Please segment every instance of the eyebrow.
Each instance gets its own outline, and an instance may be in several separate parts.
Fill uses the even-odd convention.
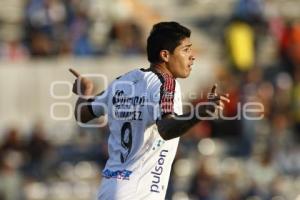
[[[187,47],[191,47],[192,46],[191,42],[190,44],[187,44],[182,47],[183,48]]]

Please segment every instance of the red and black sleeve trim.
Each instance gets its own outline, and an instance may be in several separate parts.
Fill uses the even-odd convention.
[[[160,103],[162,114],[162,115],[167,114],[174,113],[174,105],[175,87],[175,83],[176,85],[175,79],[174,79],[170,77],[163,77],[165,78],[163,84],[162,84],[160,93],[161,93],[160,99]]]
[[[162,84],[160,88],[160,98],[159,102],[160,106],[161,114],[162,117],[167,114],[174,114],[174,102],[175,90],[176,82],[174,78],[169,75],[162,73],[160,73],[154,70],[151,71],[156,74],[161,82]]]

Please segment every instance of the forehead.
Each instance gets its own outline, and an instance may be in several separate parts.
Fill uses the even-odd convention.
[[[178,44],[177,48],[187,47],[185,46],[191,46],[192,44],[190,40],[190,38],[185,38],[181,40],[179,46]]]

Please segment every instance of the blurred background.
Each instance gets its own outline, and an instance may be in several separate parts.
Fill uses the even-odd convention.
[[[197,58],[190,77],[180,81],[183,91],[184,102],[196,103],[201,101],[214,82],[218,83],[220,92],[229,92],[232,102],[226,107],[224,114],[231,119],[200,123],[192,129],[181,140],[173,167],[166,200],[300,200],[300,21],[300,0],[154,0],[150,1],[142,0],[1,0],[0,9],[0,200],[82,200],[93,199],[101,178],[100,173],[107,159],[107,147],[106,142],[108,135],[106,127],[90,128],[80,128],[73,118],[73,109],[76,98],[70,91],[75,77],[67,71],[70,66],[84,74],[93,74],[96,83],[95,94],[104,89],[108,82],[131,69],[148,67],[145,51],[145,42],[152,25],[162,20],[179,22],[191,29],[193,45]],[[245,118],[245,104],[257,101],[263,105],[264,111],[250,117],[265,116],[259,120]]]

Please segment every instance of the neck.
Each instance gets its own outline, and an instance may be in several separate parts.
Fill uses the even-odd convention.
[[[152,64],[151,63],[150,68],[152,68],[161,73],[166,74],[172,77],[173,77],[172,73],[168,70],[164,63],[154,63],[156,64]]]

